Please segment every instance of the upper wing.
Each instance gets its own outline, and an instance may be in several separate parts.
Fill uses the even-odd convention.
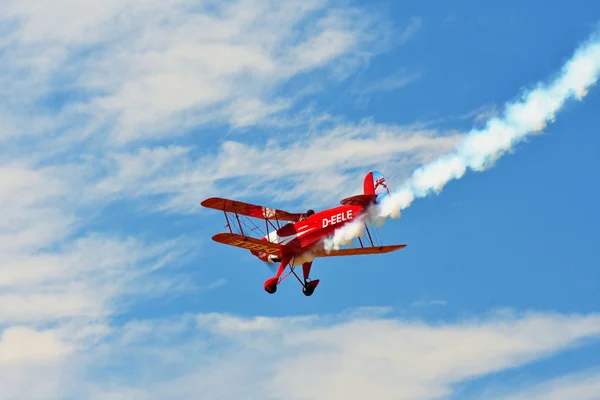
[[[316,257],[348,256],[356,255],[379,254],[387,253],[399,250],[407,246],[406,244],[402,244],[398,245],[393,245],[373,247],[363,247],[342,249],[336,250],[332,250],[328,252],[324,249],[317,252]]]
[[[229,212],[256,218],[277,220],[282,221],[297,221],[302,217],[303,213],[290,213],[285,211],[232,200],[214,197],[203,200],[200,204],[205,207],[222,211]]]
[[[281,256],[282,252],[285,248],[284,246],[271,242],[241,235],[230,233],[219,233],[212,237],[213,240],[220,243],[242,248],[253,251],[276,255],[277,256]]]

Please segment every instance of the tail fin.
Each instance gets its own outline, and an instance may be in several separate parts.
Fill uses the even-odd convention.
[[[365,207],[373,203],[378,203],[386,196],[391,193],[386,184],[385,179],[381,173],[377,171],[371,171],[365,176],[363,187],[364,187],[363,194],[349,197],[341,200],[341,204],[345,205],[354,204]]]
[[[390,191],[386,183],[383,175],[378,171],[371,171],[365,176],[364,183],[364,195],[376,195],[376,202],[379,203],[386,196],[390,194]]]

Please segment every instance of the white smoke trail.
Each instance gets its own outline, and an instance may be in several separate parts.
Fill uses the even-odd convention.
[[[596,83],[600,74],[600,37],[597,31],[589,40],[578,48],[571,59],[564,65],[559,77],[549,84],[538,84],[536,88],[523,95],[520,101],[506,104],[503,116],[491,119],[483,130],[472,130],[453,153],[440,158],[416,170],[400,190],[388,196],[378,205],[371,210],[369,219],[380,223],[388,217],[399,218],[402,210],[408,208],[415,198],[424,197],[431,193],[439,194],[444,186],[451,180],[461,178],[467,170],[482,171],[492,166],[494,162],[515,145],[529,135],[539,133],[549,123],[554,121],[555,115],[568,99],[575,98],[581,101],[590,87]],[[356,221],[342,227],[325,243],[326,250],[337,249],[342,245],[348,244],[351,239],[362,235],[362,230],[358,227],[363,225],[365,221]]]

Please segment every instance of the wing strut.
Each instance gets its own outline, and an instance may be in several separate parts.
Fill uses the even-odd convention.
[[[370,242],[372,247],[375,247],[374,242],[373,242],[371,234],[368,227],[367,223],[365,221],[365,226]]]
[[[231,234],[232,233],[233,235],[233,230],[232,230],[230,222],[226,211],[223,211],[226,221],[226,226],[229,230]]]
[[[236,210],[235,214],[238,224],[238,225],[240,229],[240,233],[244,236],[245,236],[240,220],[237,212]]]

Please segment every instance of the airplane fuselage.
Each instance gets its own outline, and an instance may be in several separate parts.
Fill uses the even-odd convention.
[[[312,247],[316,245],[322,245],[320,242],[327,237],[332,235],[334,231],[358,217],[365,211],[365,208],[359,205],[344,205],[318,212],[304,219],[294,223],[290,222],[279,229],[271,232],[262,238],[263,240],[284,245],[295,250],[300,258],[302,253],[309,252]],[[262,253],[254,253],[261,261],[278,263],[280,260],[274,256]],[[303,260],[298,259],[294,264],[301,263]]]

